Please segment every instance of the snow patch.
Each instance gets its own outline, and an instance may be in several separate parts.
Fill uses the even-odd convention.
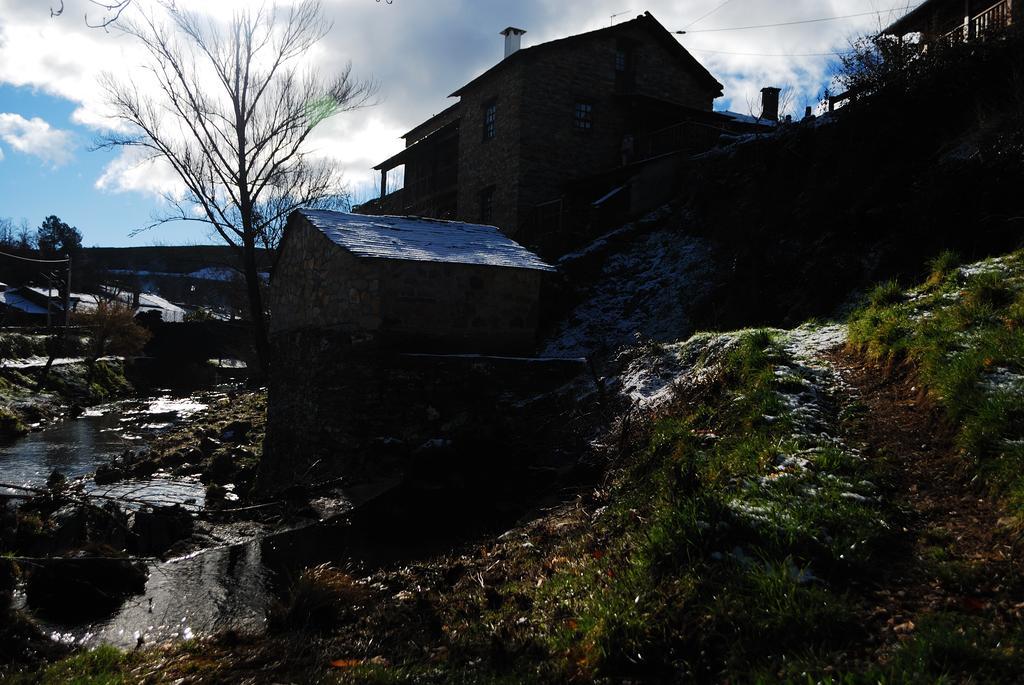
[[[664,342],[678,340],[692,331],[692,324],[688,316],[691,303],[709,291],[712,272],[712,255],[710,245],[704,240],[670,229],[661,229],[637,238],[632,244],[606,261],[599,275],[583,294],[582,300],[546,343],[541,354],[547,356],[586,356],[601,352],[612,352],[635,342],[637,333],[648,339]],[[585,250],[596,250],[600,247],[593,244]]]

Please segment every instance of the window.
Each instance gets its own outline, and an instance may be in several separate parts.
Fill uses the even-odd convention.
[[[620,47],[616,49],[615,66],[615,72],[626,72],[628,65],[628,54],[626,48]]]
[[[574,125],[576,129],[590,130],[593,126],[593,107],[591,103],[585,102],[578,102],[575,104],[574,119]]]
[[[616,91],[622,93],[632,92],[634,86],[635,64],[636,63],[634,45],[621,39],[616,46],[614,65],[615,81]]]
[[[483,140],[489,140],[494,138],[496,134],[496,102],[485,103],[483,114]]]
[[[490,186],[480,191],[480,222],[487,225],[493,221],[493,205],[495,190],[495,186]]]

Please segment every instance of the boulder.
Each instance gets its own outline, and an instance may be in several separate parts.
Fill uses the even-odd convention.
[[[76,503],[66,504],[55,511],[49,519],[53,531],[51,537],[54,549],[58,552],[81,548],[90,544],[103,545],[122,550],[127,546],[129,535],[127,515],[114,502],[107,502],[100,506]]]
[[[127,597],[144,592],[148,573],[145,563],[118,556],[113,550],[96,548],[93,552],[80,551],[70,556],[51,559],[33,565],[26,584],[26,596],[29,605],[52,619],[63,621],[87,620],[109,614],[116,609]]]
[[[224,483],[229,481],[235,470],[235,456],[232,449],[221,449],[214,453],[211,458],[203,477],[204,482]]]
[[[154,506],[135,512],[131,531],[137,536],[133,549],[142,554],[162,555],[176,543],[192,535],[194,527],[192,515],[178,504],[171,506]]]
[[[111,463],[106,464],[101,464],[96,470],[94,476],[94,480],[97,485],[108,485],[123,480],[127,475],[126,471],[122,468]]]
[[[221,447],[221,442],[211,437],[207,436],[202,438],[197,448],[206,456],[210,456]]]
[[[223,430],[220,436],[221,441],[238,443],[245,442],[247,436],[253,427],[251,422],[242,420],[236,420],[228,424]]]

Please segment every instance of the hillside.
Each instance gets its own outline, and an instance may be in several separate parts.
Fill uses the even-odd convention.
[[[696,159],[674,202],[563,258],[558,312],[542,347],[546,355],[589,356],[603,421],[569,473],[539,470],[548,487],[522,493],[525,514],[509,526],[487,525],[489,492],[476,492],[470,506],[440,488],[391,512],[375,511],[367,548],[339,551],[336,562],[308,569],[289,585],[262,635],[223,634],[167,647],[126,653],[106,648],[78,654],[13,682],[54,683],[83,671],[112,682],[225,682],[482,683],[649,682],[928,683],[1016,682],[1024,670],[1024,582],[1020,547],[1024,518],[1024,261],[1020,235],[1024,180],[1024,53],[1020,37],[966,48],[892,83],[837,117],[735,142]]]
[[[232,269],[237,262],[237,254],[233,249],[225,245],[195,245],[191,246],[113,247],[99,247],[85,248],[82,253],[86,260],[98,269],[105,270],[177,274],[186,274],[210,268]],[[265,250],[260,250],[261,264],[269,267],[270,259]]]
[[[259,676],[294,682],[497,682],[638,681],[886,683],[1012,682],[1024,667],[1024,583],[1018,567],[1022,503],[1020,378],[1024,378],[1021,307],[1024,302],[1024,252],[959,267],[947,255],[923,284],[909,290],[883,285],[844,323],[699,334],[681,342],[636,346],[618,356],[624,370],[616,390],[633,408],[611,425],[596,450],[608,466],[603,479],[502,534],[452,546],[452,550],[361,571],[341,564],[308,570],[297,582],[262,638],[228,635],[191,645],[128,655],[101,649],[52,667],[41,682],[59,682],[60,674],[84,668],[121,672],[129,682],[240,681]]]

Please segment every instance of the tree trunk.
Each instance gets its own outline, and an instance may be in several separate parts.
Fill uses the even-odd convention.
[[[265,378],[269,368],[270,358],[267,324],[260,286],[260,278],[256,261],[255,241],[247,236],[243,243],[243,270],[245,278],[250,314],[252,318],[253,330],[253,340],[259,366],[260,375]]]

